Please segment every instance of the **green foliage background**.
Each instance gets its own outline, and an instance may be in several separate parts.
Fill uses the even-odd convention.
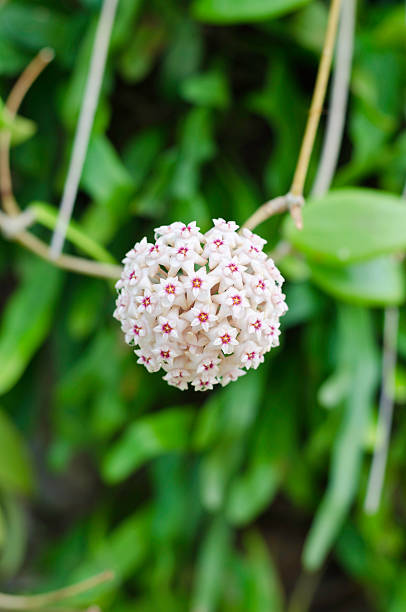
[[[293,249],[278,262],[284,274],[289,311],[284,319],[281,349],[274,349],[263,366],[226,388],[208,394],[180,393],[137,365],[113,318],[114,284],[62,272],[5,240],[0,241],[3,311],[0,332],[0,571],[2,590],[31,592],[60,587],[110,567],[117,578],[71,604],[79,610],[95,602],[113,612],[240,612],[278,612],[285,609],[300,573],[305,590],[290,612],[309,609],[305,594],[315,580],[307,573],[320,570],[311,610],[377,610],[399,612],[406,610],[406,526],[405,483],[406,319],[401,308],[395,393],[397,405],[383,498],[379,513],[371,518],[362,511],[371,454],[377,435],[376,408],[380,379],[382,308],[405,302],[405,274],[401,256],[406,246],[406,206],[399,197],[406,177],[404,3],[363,1],[359,3],[349,112],[340,164],[331,194],[305,208],[305,230],[299,234],[288,220],[272,219],[258,228],[272,249],[283,238]],[[100,260],[120,259],[135,242],[158,226],[178,219],[195,220],[205,232],[213,216],[234,219],[241,224],[264,199],[287,192],[294,169],[323,40],[327,11],[325,2],[304,0],[120,0],[106,73],[75,212],[75,227],[98,244],[89,248]],[[4,101],[16,77],[40,48],[51,46],[56,58],[34,85],[21,108],[22,118],[13,123],[12,165],[16,197],[23,207],[34,204],[39,222],[34,231],[48,241],[66,172],[100,6],[100,0],[13,0],[0,3],[0,95]],[[89,243],[73,232],[67,250],[88,254]],[[321,145],[318,141],[308,182],[310,187]],[[0,126],[11,127],[1,106]]]

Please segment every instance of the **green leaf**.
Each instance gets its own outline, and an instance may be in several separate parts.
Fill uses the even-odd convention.
[[[390,256],[383,256],[376,259],[347,266],[341,267],[326,266],[312,262],[309,263],[313,281],[322,289],[336,298],[355,304],[367,306],[384,306],[401,304],[405,299],[405,281],[402,263]]]
[[[22,282],[8,301],[2,319],[0,331],[0,362],[2,366],[0,370],[0,393],[5,393],[16,383],[24,371],[32,357],[45,338],[52,322],[52,315],[61,284],[61,272],[53,266],[38,259],[33,259],[25,262]]]
[[[191,610],[209,612],[214,612],[217,608],[219,599],[223,584],[223,576],[225,571],[230,543],[230,533],[229,528],[223,518],[221,516],[214,518],[204,538],[199,556],[192,600]]]
[[[274,563],[270,555],[269,546],[258,532],[251,531],[244,536],[244,545],[246,552],[244,559],[247,565],[248,577],[246,588],[245,602],[244,609],[251,612],[280,612],[284,609],[283,602],[282,586]]]
[[[156,164],[157,158],[163,146],[164,140],[164,135],[163,131],[155,128],[149,128],[138,133],[127,142],[122,155],[124,165],[130,174],[135,188],[139,188],[142,184],[145,178],[151,170]]]
[[[87,255],[98,261],[108,263],[117,263],[107,250],[81,230],[80,225],[73,221],[70,221],[66,233],[66,238],[81,251]],[[56,226],[58,217],[58,210],[54,207],[46,203],[38,202],[34,202],[29,205],[34,211],[36,220],[41,224],[49,229],[54,230]]]
[[[258,458],[243,474],[239,475],[231,485],[227,501],[226,511],[227,517],[230,523],[238,526],[247,524],[268,506],[278,489],[281,479],[282,474],[280,469],[276,464],[268,463]]]
[[[217,69],[213,69],[208,72],[196,75],[192,75],[183,82],[180,90],[183,98],[189,102],[197,105],[224,109],[229,105],[230,99],[230,94],[227,80],[223,71]]]
[[[243,23],[261,21],[276,18],[307,4],[311,0],[195,0],[192,6],[193,15],[198,19],[206,22],[222,24],[225,23]]]
[[[166,34],[165,29],[161,23],[155,21],[151,22],[146,21],[137,26],[133,35],[124,49],[119,61],[119,65],[120,71],[124,79],[131,83],[135,83],[142,80],[151,70],[156,60],[164,45]]]
[[[90,603],[94,604],[96,599],[109,592],[113,591],[127,578],[134,574],[144,561],[149,551],[151,533],[151,511],[150,507],[144,507],[121,522],[106,536],[100,539],[96,547],[89,552],[89,558],[85,561],[74,571],[71,579],[72,583],[85,579],[107,569],[114,571],[114,579],[98,586],[90,591],[70,600],[81,604]]]
[[[13,2],[2,3],[0,7],[0,38],[15,42],[28,49],[38,50],[48,46],[53,48],[57,52],[64,54],[67,49],[71,50],[72,35],[76,29],[72,27],[73,21],[69,21],[68,15],[61,12],[50,9],[46,6],[14,0]]]
[[[0,75],[13,75],[19,72],[25,67],[29,60],[24,52],[10,41],[8,41],[4,38],[0,37]]]
[[[215,147],[213,137],[213,118],[211,113],[208,109],[202,108],[193,108],[186,116],[181,125],[179,139],[180,137],[179,152],[176,167],[173,179],[172,190],[174,195],[179,198],[187,198],[193,196],[198,192],[200,176],[200,169],[204,162],[212,158],[215,153]]]
[[[354,189],[334,190],[325,196],[307,204],[303,211],[303,230],[297,230],[291,219],[287,219],[284,228],[285,235],[295,248],[303,252],[319,263],[327,263],[342,265],[376,257],[388,253],[392,253],[406,248],[406,206],[401,198],[386,193],[368,189]]]
[[[125,478],[147,461],[162,454],[170,452],[178,452],[186,449],[189,445],[189,436],[194,414],[191,410],[183,408],[169,408],[158,413],[146,416],[139,419],[127,428],[123,435],[115,444],[106,456],[103,466],[103,474],[108,482],[117,482]]]
[[[104,136],[99,135],[91,138],[83,171],[81,182],[83,187],[95,200],[111,207],[117,206],[119,212],[123,207],[123,205],[119,206],[121,198],[125,198],[133,190],[133,182],[128,172],[110,141]]]
[[[28,119],[18,116],[12,117],[6,106],[4,104],[0,98],[0,135],[4,132],[11,134],[11,145],[17,145],[29,139],[36,131],[36,126],[34,122]]]
[[[378,370],[371,317],[367,311],[349,306],[340,309],[340,335],[342,358],[346,360],[351,372],[351,379],[340,430],[334,445],[327,491],[317,511],[305,544],[303,555],[303,564],[308,571],[315,571],[321,567],[343,524],[357,490],[362,457],[362,450],[372,402],[376,387]]]
[[[0,488],[19,493],[28,493],[32,490],[33,482],[33,477],[30,460],[22,438],[12,422],[4,411],[0,409]]]

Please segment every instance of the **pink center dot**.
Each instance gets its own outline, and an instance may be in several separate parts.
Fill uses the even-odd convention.
[[[232,301],[233,305],[240,305],[241,303],[241,297],[237,295],[236,295],[232,297]]]
[[[174,285],[172,284],[168,284],[165,288],[166,293],[171,295],[175,294],[175,292],[176,290]]]
[[[180,247],[178,250],[178,254],[185,256],[187,255],[188,249],[187,247]]]
[[[192,280],[192,284],[193,288],[200,288],[202,284],[202,280],[201,279],[196,277]]]
[[[207,321],[209,317],[210,316],[206,313],[204,312],[200,312],[198,316],[199,321],[203,323]]]
[[[260,320],[258,318],[258,320],[253,323],[252,322],[253,327],[257,330],[261,328],[262,326],[262,324]]]
[[[173,329],[168,322],[162,325],[162,330],[165,334],[169,334]]]
[[[226,344],[230,343],[231,339],[230,335],[227,333],[220,337],[222,344]]]

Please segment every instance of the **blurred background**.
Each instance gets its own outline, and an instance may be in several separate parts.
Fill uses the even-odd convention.
[[[261,225],[258,231],[279,254],[278,263],[285,277],[289,313],[284,317],[280,348],[272,350],[261,367],[226,388],[207,393],[179,392],[139,366],[113,318],[115,283],[61,271],[10,241],[0,239],[1,304],[0,355],[0,591],[13,593],[37,593],[61,587],[111,568],[116,578],[61,606],[65,610],[98,610],[120,612],[323,612],[406,611],[406,418],[406,317],[400,308],[394,393],[395,411],[386,477],[379,512],[369,516],[363,509],[373,449],[380,438],[377,422],[381,370],[384,309],[399,307],[405,300],[403,252],[406,246],[406,218],[399,210],[406,173],[404,3],[393,0],[360,0],[357,9],[356,35],[348,114],[338,170],[334,176],[335,201],[322,203],[328,213],[320,230],[310,207],[302,240],[280,216]],[[101,245],[101,258],[118,261],[144,234],[151,239],[154,227],[176,220],[195,221],[206,232],[215,216],[242,222],[264,201],[289,190],[308,111],[326,25],[328,4],[320,0],[119,0],[110,51],[74,216],[77,229]],[[23,208],[34,203],[43,221],[33,231],[49,243],[64,182],[101,4],[100,0],[1,0],[0,5],[0,95],[3,103],[20,73],[43,46],[55,49],[55,59],[29,90],[13,128],[11,161],[16,199]],[[334,261],[328,250],[333,234],[340,244],[351,239],[363,252],[346,261]],[[314,178],[328,112],[326,104],[307,183],[307,194]],[[367,233],[350,221],[366,202],[372,205]],[[65,252],[80,253],[81,240],[65,245]],[[8,123],[0,104],[0,128]]]

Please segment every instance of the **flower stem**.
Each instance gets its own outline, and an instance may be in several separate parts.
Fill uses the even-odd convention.
[[[66,587],[57,590],[42,594],[28,596],[22,595],[13,595],[0,593],[0,609],[9,611],[16,610],[36,610],[64,600],[68,599],[85,592],[105,582],[110,581],[115,577],[113,571],[105,571],[73,585]]]
[[[94,261],[71,255],[61,255],[55,259],[51,258],[48,245],[30,232],[23,229],[12,238],[24,247],[40,257],[63,269],[86,275],[117,280],[121,274],[122,267],[108,263]],[[30,63],[17,80],[11,91],[6,103],[11,116],[15,116],[25,95],[37,77],[53,58],[53,51],[49,49],[42,49]],[[14,196],[10,167],[10,133],[4,132],[0,137],[0,191],[1,201],[4,211],[10,216],[16,216],[20,214],[21,210]]]
[[[317,76],[311,104],[303,138],[291,186],[287,195],[265,202],[242,226],[253,229],[274,214],[285,211],[289,209],[296,225],[300,230],[302,223],[301,208],[303,204],[303,191],[311,155],[326,93],[337,30],[341,0],[331,0],[325,38]]]

